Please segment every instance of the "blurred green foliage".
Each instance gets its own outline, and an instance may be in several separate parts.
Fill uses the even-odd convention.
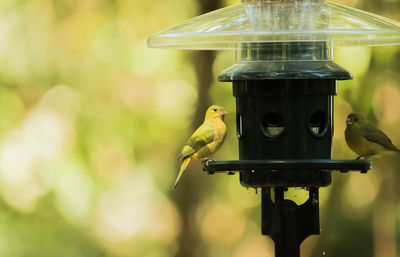
[[[158,257],[175,256],[181,242],[179,235],[189,225],[198,235],[199,241],[192,242],[193,256],[244,257],[273,256],[273,242],[260,234],[260,197],[254,190],[242,189],[236,176],[205,176],[197,166],[186,174],[177,190],[170,190],[177,171],[176,155],[187,136],[193,132],[191,126],[197,98],[196,73],[190,63],[190,52],[146,48],[148,35],[199,14],[199,3],[195,0],[146,1],[124,0],[1,0],[0,8],[0,256],[75,256],[141,256]],[[367,175],[353,174],[335,174],[333,186],[321,190],[321,236],[308,238],[302,248],[303,256],[358,256],[395,257],[399,251],[399,184],[399,158],[388,156],[374,162],[374,171]],[[335,50],[335,61],[353,73],[354,80],[339,83],[335,106],[334,158],[355,158],[342,139],[346,114],[354,110],[361,112],[378,125],[400,146],[400,120],[399,47],[349,48]],[[220,159],[237,159],[237,145],[235,131],[235,104],[230,85],[214,80],[210,91],[211,102],[226,106],[230,113],[227,118],[229,129],[227,141],[216,157]],[[340,0],[345,4],[400,20],[400,2],[396,0]],[[198,179],[202,188],[190,210],[184,210],[176,204],[185,194],[185,180]],[[212,68],[214,76],[234,63],[234,53],[218,52]],[[300,202],[304,197],[302,190],[288,191],[288,196]],[[238,3],[225,0],[224,5]]]

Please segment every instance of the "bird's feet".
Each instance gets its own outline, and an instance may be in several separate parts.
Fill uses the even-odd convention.
[[[201,159],[202,164],[208,166],[211,162],[216,161],[215,159],[211,158],[205,158]]]
[[[370,155],[366,156],[363,156],[365,157],[361,156],[359,156],[355,159],[358,160],[359,160],[363,157],[364,161],[365,160],[371,161],[373,156],[374,155]]]
[[[365,160],[372,161],[372,159],[373,155],[368,155],[370,156],[366,156],[365,159]]]

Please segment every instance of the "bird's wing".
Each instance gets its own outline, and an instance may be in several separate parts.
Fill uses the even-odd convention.
[[[364,137],[369,141],[381,145],[385,148],[390,150],[399,151],[396,146],[393,145],[389,137],[380,130],[374,127],[370,126],[366,126],[364,132]]]
[[[178,160],[180,157],[184,158],[187,156],[191,155],[196,152],[200,149],[213,141],[215,136],[215,128],[212,123],[206,122],[205,122],[195,131],[191,137],[186,143],[182,150],[181,154],[179,155]]]

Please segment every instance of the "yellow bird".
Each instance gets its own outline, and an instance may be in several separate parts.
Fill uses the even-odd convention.
[[[207,109],[204,121],[202,125],[197,129],[186,143],[177,159],[178,160],[182,158],[182,162],[178,176],[173,187],[175,189],[183,173],[187,167],[190,162],[198,159],[203,160],[215,152],[220,148],[224,141],[226,134],[226,126],[224,122],[224,117],[227,113],[223,107],[216,105],[212,105]]]
[[[381,153],[384,151],[393,151],[400,152],[400,151],[383,132],[371,124],[366,120],[359,114],[355,113],[352,113],[347,116],[346,122],[347,126],[345,132],[345,137],[347,145],[358,155],[357,159],[362,157],[369,158],[373,156]]]

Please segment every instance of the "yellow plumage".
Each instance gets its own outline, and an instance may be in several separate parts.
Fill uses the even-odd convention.
[[[192,160],[203,159],[209,156],[215,152],[220,148],[224,141],[226,134],[226,126],[223,120],[226,113],[223,107],[216,105],[211,105],[207,110],[203,124],[195,131],[191,137],[186,143],[181,152],[178,159],[182,158],[182,162],[180,170],[177,178],[173,187],[175,189],[183,173],[186,169],[188,165]]]

